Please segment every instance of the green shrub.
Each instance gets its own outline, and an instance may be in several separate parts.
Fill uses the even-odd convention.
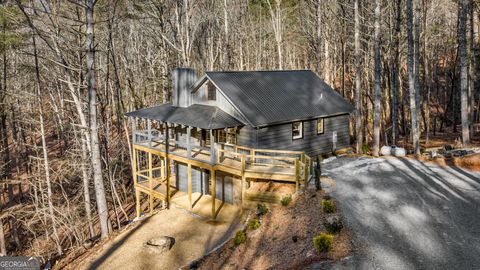
[[[323,223],[327,231],[332,234],[339,233],[343,228],[343,224],[342,220],[338,217],[330,217]]]
[[[332,200],[330,200],[322,199],[322,208],[324,213],[334,213],[335,211],[335,206]]]
[[[314,237],[313,240],[313,244],[317,252],[327,252],[331,249],[333,241],[333,235],[324,233],[320,233],[320,234]]]
[[[265,204],[257,204],[257,214],[260,216],[265,215],[268,211],[268,209]]]
[[[287,206],[292,200],[292,197],[289,193],[289,195],[282,197],[281,201],[281,205],[283,206]]]
[[[246,235],[244,231],[242,230],[238,230],[235,235],[234,240],[234,244],[237,246],[241,244],[246,242]]]
[[[248,225],[249,229],[254,230],[258,229],[260,227],[260,223],[258,219],[257,218],[253,218],[249,220]]]

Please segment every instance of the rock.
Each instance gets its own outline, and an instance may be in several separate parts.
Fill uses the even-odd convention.
[[[171,249],[175,242],[175,239],[171,237],[165,236],[161,236],[159,237],[153,238],[144,243],[144,248],[149,251],[154,253],[158,253],[160,254],[165,252]]]
[[[298,236],[294,235],[293,237],[292,235],[292,240],[295,244],[298,240]]]
[[[395,147],[393,148],[392,149],[392,155],[396,157],[405,157],[406,155],[406,150],[403,148],[399,147]]]
[[[392,147],[388,146],[382,146],[380,150],[380,154],[383,156],[391,156],[392,154]]]
[[[88,239],[84,241],[83,246],[85,249],[88,249],[92,247],[94,243],[95,242],[91,240],[93,239]]]
[[[331,196],[327,194],[326,193],[323,197],[323,199],[328,200],[332,199],[331,198]]]

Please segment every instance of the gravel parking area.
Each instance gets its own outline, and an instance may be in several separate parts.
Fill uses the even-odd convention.
[[[424,163],[413,159],[353,157],[342,157],[331,161],[323,165],[323,174],[335,179],[334,184],[325,183],[326,188],[331,190],[332,194],[340,203],[340,209],[348,225],[355,234],[355,245],[358,250],[352,258],[328,268],[335,269],[480,269],[480,174],[453,167],[444,168],[434,164]]]

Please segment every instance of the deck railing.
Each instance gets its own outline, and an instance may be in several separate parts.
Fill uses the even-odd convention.
[[[303,182],[307,185],[313,174],[313,163],[311,158],[303,152],[299,151],[264,149],[257,149],[249,147],[227,144],[217,143],[214,151],[215,157],[214,162],[219,165],[239,170],[243,172],[268,167],[273,169],[268,171],[281,171],[293,177],[297,187]],[[146,144],[150,147],[165,151],[165,138],[159,132],[155,132],[151,135],[147,134],[143,131],[136,131],[135,135],[139,139],[133,144]],[[183,142],[169,139],[169,152],[175,155],[177,154],[188,158],[188,145]],[[189,158],[205,161],[196,156],[200,154],[207,157],[211,157],[211,148],[195,145],[190,145],[191,150]],[[138,171],[137,175],[151,182],[162,177],[152,176],[149,174],[154,172]],[[181,152],[175,150],[187,150]],[[159,168],[155,168],[155,171]]]

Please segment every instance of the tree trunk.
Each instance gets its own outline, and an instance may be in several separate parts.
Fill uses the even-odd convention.
[[[356,152],[359,153],[362,151],[362,145],[363,141],[362,134],[362,104],[361,81],[361,72],[360,43],[360,25],[359,2],[361,0],[355,0],[354,6],[355,18],[355,35],[354,33],[355,41],[354,40],[355,48],[355,109],[356,107],[355,116],[356,142]]]
[[[391,114],[392,120],[392,144],[396,145],[398,137],[398,112],[399,90],[399,78],[398,71],[400,63],[399,64],[400,47],[399,42],[401,31],[401,0],[396,0],[396,8],[395,12],[396,18],[395,25],[394,48],[394,54],[392,66],[392,81],[391,79],[392,85],[392,116]]]
[[[0,216],[0,256],[5,256],[7,255],[6,244],[4,231],[3,224],[3,220]]]
[[[374,101],[374,126],[373,143],[373,147],[372,151],[374,156],[379,156],[380,136],[381,98],[382,98],[381,83],[381,58],[380,37],[381,33],[380,32],[381,0],[376,0],[375,15],[375,26],[374,24],[375,32],[374,37],[375,41],[374,64],[374,86],[375,90]]]
[[[410,106],[411,122],[411,131],[413,142],[414,154],[420,154],[419,140],[418,119],[417,106],[416,99],[418,88],[416,88],[416,84],[414,60],[414,49],[413,26],[413,15],[412,0],[407,0],[407,41],[408,45],[407,66],[408,73],[409,91]]]
[[[469,126],[470,136],[473,136],[473,126],[475,114],[474,105],[475,107],[476,87],[475,83],[477,78],[475,71],[476,54],[475,43],[475,35],[474,31],[475,27],[474,22],[474,14],[475,2],[472,0],[470,0],[469,6],[470,8],[469,12],[470,26],[469,30],[470,38],[470,46],[469,69],[469,93],[468,97],[469,101]]]
[[[56,220],[54,212],[54,208],[52,198],[52,192],[50,171],[49,162],[48,152],[46,140],[46,136],[44,124],[43,111],[43,105],[40,74],[38,62],[37,50],[36,45],[35,36],[33,36],[32,39],[34,51],[34,55],[36,75],[37,100],[38,104],[39,114],[39,118],[42,147],[43,159],[44,164],[45,176],[47,187],[47,193],[48,209],[50,217],[52,223],[53,235],[56,244],[58,256],[63,253],[56,226]]]
[[[99,216],[101,231],[101,237],[105,238],[109,235],[108,222],[108,210],[102,173],[101,159],[100,152],[98,131],[97,122],[96,95],[96,91],[94,69],[94,20],[93,16],[94,10],[94,0],[86,0],[86,46],[87,52],[86,56],[87,72],[86,78],[87,82],[89,106],[91,147],[91,155],[92,169],[97,206]]]
[[[460,62],[460,83],[461,105],[461,114],[462,136],[462,142],[465,148],[470,144],[469,119],[468,104],[468,91],[467,58],[467,46],[466,29],[468,9],[469,4],[467,0],[461,0],[460,3],[459,21],[458,32],[459,56]]]

